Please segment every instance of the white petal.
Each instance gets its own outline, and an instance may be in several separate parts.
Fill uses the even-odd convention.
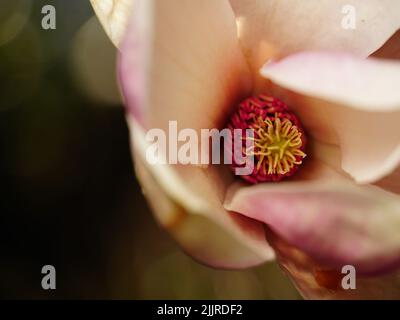
[[[396,0],[307,0],[230,0],[238,20],[239,30],[239,35],[245,51],[254,70],[258,70],[265,61],[273,55],[284,56],[298,51],[327,49],[332,50],[345,50],[366,57],[384,44],[400,27],[400,2]],[[351,21],[354,16],[355,22],[354,29]],[[276,49],[271,51],[271,47]]]
[[[119,47],[129,22],[129,19],[135,0],[90,0],[91,3],[98,17],[106,32],[115,46]]]

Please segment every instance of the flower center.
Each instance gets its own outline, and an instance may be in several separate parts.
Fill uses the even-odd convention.
[[[248,98],[239,104],[238,110],[234,113],[228,125],[231,130],[238,129],[242,129],[243,134],[242,151],[242,157],[254,156],[255,165],[251,175],[241,176],[249,182],[254,183],[269,181],[279,181],[286,177],[291,176],[298,168],[305,156],[305,147],[306,139],[300,122],[296,116],[288,109],[287,105],[278,99],[271,97],[260,95],[261,96]],[[253,129],[253,137],[245,136],[244,131],[247,129]],[[232,168],[241,167],[236,162],[234,157]],[[245,141],[251,140],[251,146]]]
[[[279,174],[283,175],[287,173],[296,165],[300,165],[303,161],[295,159],[297,155],[303,158],[307,155],[300,149],[303,143],[301,139],[302,133],[298,129],[290,120],[286,118],[282,121],[276,114],[274,119],[267,117],[265,120],[259,119],[259,123],[253,127],[257,134],[258,138],[246,138],[254,140],[254,145],[246,150],[246,155],[255,155],[259,156],[256,168],[258,170],[262,169],[264,174]]]

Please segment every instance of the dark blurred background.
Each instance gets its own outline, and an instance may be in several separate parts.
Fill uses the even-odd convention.
[[[297,293],[275,264],[270,264],[244,271],[219,271],[202,266],[184,254],[161,228],[156,225],[142,195],[133,173],[124,114],[115,79],[115,49],[104,33],[92,10],[88,0],[66,1],[0,0],[0,167],[1,183],[0,220],[0,298],[61,298],[86,299],[90,298],[191,299],[275,299],[279,298],[298,299]],[[57,273],[57,290],[46,290],[41,289],[41,267],[47,264],[54,265]],[[46,3],[56,7],[56,30],[43,30],[41,9]]]

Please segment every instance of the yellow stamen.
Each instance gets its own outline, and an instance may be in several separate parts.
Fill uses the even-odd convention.
[[[252,138],[254,145],[246,150],[246,154],[252,156],[258,156],[258,162],[256,166],[257,170],[262,169],[264,173],[273,174],[287,174],[294,166],[302,163],[302,161],[297,159],[296,156],[304,157],[307,155],[300,149],[302,146],[301,133],[295,125],[288,119],[281,120],[276,113],[274,121],[269,118],[264,120],[260,119],[254,128],[258,138]]]

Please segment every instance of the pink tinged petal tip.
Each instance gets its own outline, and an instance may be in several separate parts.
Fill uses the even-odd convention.
[[[400,227],[400,197],[373,187],[356,187],[348,182],[338,180],[321,182],[295,182],[276,184],[265,184],[235,189],[231,188],[228,192],[225,204],[226,209],[241,213],[247,216],[265,223],[280,236],[321,263],[334,268],[340,268],[344,265],[350,264],[355,266],[358,273],[366,275],[383,273],[398,268],[400,264],[400,236],[398,231]]]

